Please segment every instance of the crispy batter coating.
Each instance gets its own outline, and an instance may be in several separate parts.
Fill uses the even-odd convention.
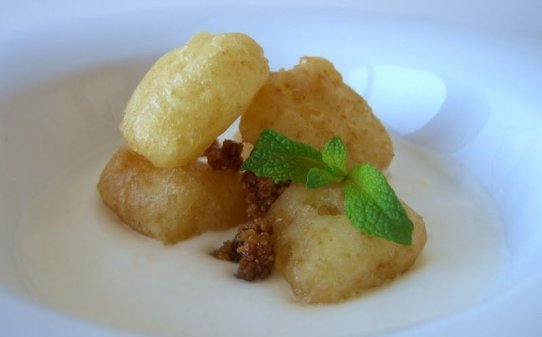
[[[274,224],[276,267],[290,285],[298,301],[305,303],[331,303],[345,300],[361,293],[366,290],[385,283],[407,271],[415,262],[426,242],[426,233],[423,218],[403,203],[409,217],[414,222],[413,241],[411,246],[405,246],[375,237],[369,237],[351,225],[350,221],[343,213],[343,194],[340,186],[332,185],[319,189],[307,189],[298,185],[291,185],[273,204],[266,216],[269,222]]]
[[[140,233],[157,239],[167,244],[172,244],[208,230],[218,230],[232,227],[246,221],[245,202],[246,193],[241,187],[239,172],[214,170],[205,163],[194,161],[182,167],[166,169],[156,167],[142,156],[123,146],[113,156],[102,172],[98,185],[98,190],[105,204],[111,209],[129,226]]]
[[[251,38],[244,34],[236,33],[213,35],[206,33],[197,33],[183,46],[173,50],[162,56],[151,68],[138,85],[127,105],[120,129],[130,148],[144,156],[158,167],[175,167],[185,165],[197,159],[213,141],[229,127],[235,119],[245,111],[253,97],[268,78],[269,74],[268,62],[264,56],[262,48]]]
[[[347,144],[350,164],[369,162],[381,169],[387,168],[393,157],[393,146],[390,138],[380,121],[373,114],[371,109],[365,100],[343,82],[341,76],[329,61],[315,57],[304,57],[293,69],[272,72],[269,79],[254,98],[248,109],[241,117],[240,128],[244,141],[255,143],[263,128],[271,128],[289,137],[321,149],[326,141],[338,134]]]

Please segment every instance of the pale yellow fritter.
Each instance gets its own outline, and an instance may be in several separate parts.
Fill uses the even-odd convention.
[[[229,127],[236,118],[246,110],[253,97],[267,79],[269,75],[268,63],[260,46],[252,39],[246,35],[238,33],[223,34],[214,36],[208,33],[197,33],[183,46],[167,53],[156,62],[140,82],[128,103],[120,129],[126,141],[131,148],[151,161],[156,167],[173,167],[185,165],[199,157],[212,142]]]
[[[321,149],[325,142],[335,135],[339,135],[348,146],[350,164],[369,162],[381,169],[387,168],[393,157],[393,146],[390,138],[380,121],[373,114],[371,109],[365,100],[343,82],[341,76],[329,61],[316,57],[305,57],[293,69],[272,72],[269,79],[255,97],[248,109],[241,117],[240,128],[244,141],[254,143],[264,128],[271,128],[289,137]]]
[[[172,168],[157,168],[145,158],[123,146],[112,157],[102,172],[98,185],[98,190],[105,204],[117,214],[125,223],[138,232],[157,239],[167,244],[172,244],[208,230],[216,230],[229,228],[244,222],[246,218],[244,198],[246,194],[241,186],[238,172],[213,170],[205,163],[194,161],[182,167]]]
[[[298,185],[291,185],[275,202],[266,217],[274,225],[276,262],[275,266],[290,285],[297,299],[303,303],[331,303],[345,300],[366,290],[380,285],[402,274],[412,266],[426,243],[426,232],[423,218],[403,203],[409,217],[414,222],[414,228],[411,246],[405,246],[375,237],[369,237],[351,225],[350,221],[343,213],[343,195],[342,188],[336,184],[319,189],[307,189]]]

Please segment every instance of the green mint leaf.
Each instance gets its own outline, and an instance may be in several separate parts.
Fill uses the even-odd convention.
[[[344,207],[345,213],[350,220],[353,226],[372,236],[376,236],[385,239],[390,240],[403,245],[410,245],[412,241],[413,222],[408,218],[405,210],[384,176],[378,169],[369,164],[361,164],[363,165],[354,166],[344,182]]]
[[[320,151],[306,144],[292,140],[281,134],[271,129],[264,129],[260,135],[249,157],[243,164],[241,170],[249,170],[253,172],[258,176],[262,176],[271,178],[276,182],[291,180],[297,183],[304,184],[306,183],[308,173],[311,168],[319,168],[325,170],[327,166],[323,163]]]
[[[330,173],[343,177],[346,175],[347,169],[347,150],[345,145],[341,138],[337,136],[333,136],[324,146],[322,150],[322,160],[331,168]]]
[[[326,170],[324,170],[317,168],[311,168],[308,172],[306,182],[305,184],[307,188],[318,188],[332,183],[336,183],[340,182],[343,178],[338,176],[331,173]]]
[[[347,175],[347,152],[345,144],[337,135],[326,143],[321,153],[316,149],[306,144],[292,140],[281,134],[270,129],[265,129],[258,139],[250,156],[242,165],[241,170],[250,170],[257,175],[271,178],[276,182],[291,180],[299,184],[303,184],[308,188],[317,188],[332,183],[338,183],[343,182],[344,196],[344,210],[352,225],[369,235],[378,237],[405,245],[410,245],[412,240],[413,223],[408,217],[405,210],[384,176],[378,169],[369,164],[356,165]]]

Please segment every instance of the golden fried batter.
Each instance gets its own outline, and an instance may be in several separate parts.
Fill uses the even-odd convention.
[[[207,230],[225,229],[246,221],[245,193],[241,186],[239,172],[214,170],[205,163],[194,161],[182,167],[168,169],[156,168],[146,159],[124,146],[117,151],[103,170],[98,185],[98,190],[105,204],[115,212],[122,220],[136,231],[159,240],[167,244],[171,244]]]
[[[248,109],[241,117],[240,130],[244,141],[255,143],[263,128],[271,128],[289,137],[321,149],[326,141],[338,134],[345,142],[348,149],[350,164],[371,163],[381,169],[388,167],[393,157],[393,146],[390,138],[380,121],[374,116],[371,109],[365,100],[343,82],[341,76],[329,61],[315,57],[305,57],[291,70],[272,72],[269,79],[254,98]]]
[[[249,36],[239,33],[230,33],[214,35],[207,33],[197,33],[183,46],[173,50],[162,56],[151,68],[138,85],[128,103],[120,128],[125,140],[132,149],[146,157],[157,167],[173,167],[185,165],[199,157],[211,143],[231,125],[233,121],[245,111],[253,97],[267,79],[269,74],[268,62],[264,56],[262,48]]]
[[[330,185],[320,189],[309,189],[293,184],[274,202],[265,218],[274,225],[276,267],[290,285],[297,299],[304,303],[331,303],[345,300],[366,290],[380,285],[402,274],[412,266],[421,252],[426,242],[426,232],[423,218],[403,203],[409,217],[414,224],[412,243],[409,247],[379,238],[368,236],[352,226],[349,220],[343,213],[343,193],[340,185]]]

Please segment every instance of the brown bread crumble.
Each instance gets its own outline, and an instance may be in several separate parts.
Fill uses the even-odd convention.
[[[247,204],[247,215],[249,219],[248,223],[240,227],[233,240],[225,241],[222,246],[212,252],[213,256],[220,259],[239,263],[238,270],[234,276],[249,281],[267,278],[271,274],[274,264],[274,256],[273,227],[263,217],[273,203],[288,186],[289,182],[275,184],[272,179],[255,176],[254,172],[247,171],[242,174],[241,182],[243,187],[247,192],[247,196],[245,200]],[[210,166],[218,170],[231,169],[238,170],[242,163],[241,152],[244,145],[231,141],[225,140],[221,149],[216,142],[205,152]]]
[[[243,149],[243,145],[244,144],[229,140],[225,140],[220,148],[217,141],[216,141],[206,150],[204,154],[207,158],[208,165],[217,170],[232,170],[237,171],[241,166],[243,162],[241,155]]]

